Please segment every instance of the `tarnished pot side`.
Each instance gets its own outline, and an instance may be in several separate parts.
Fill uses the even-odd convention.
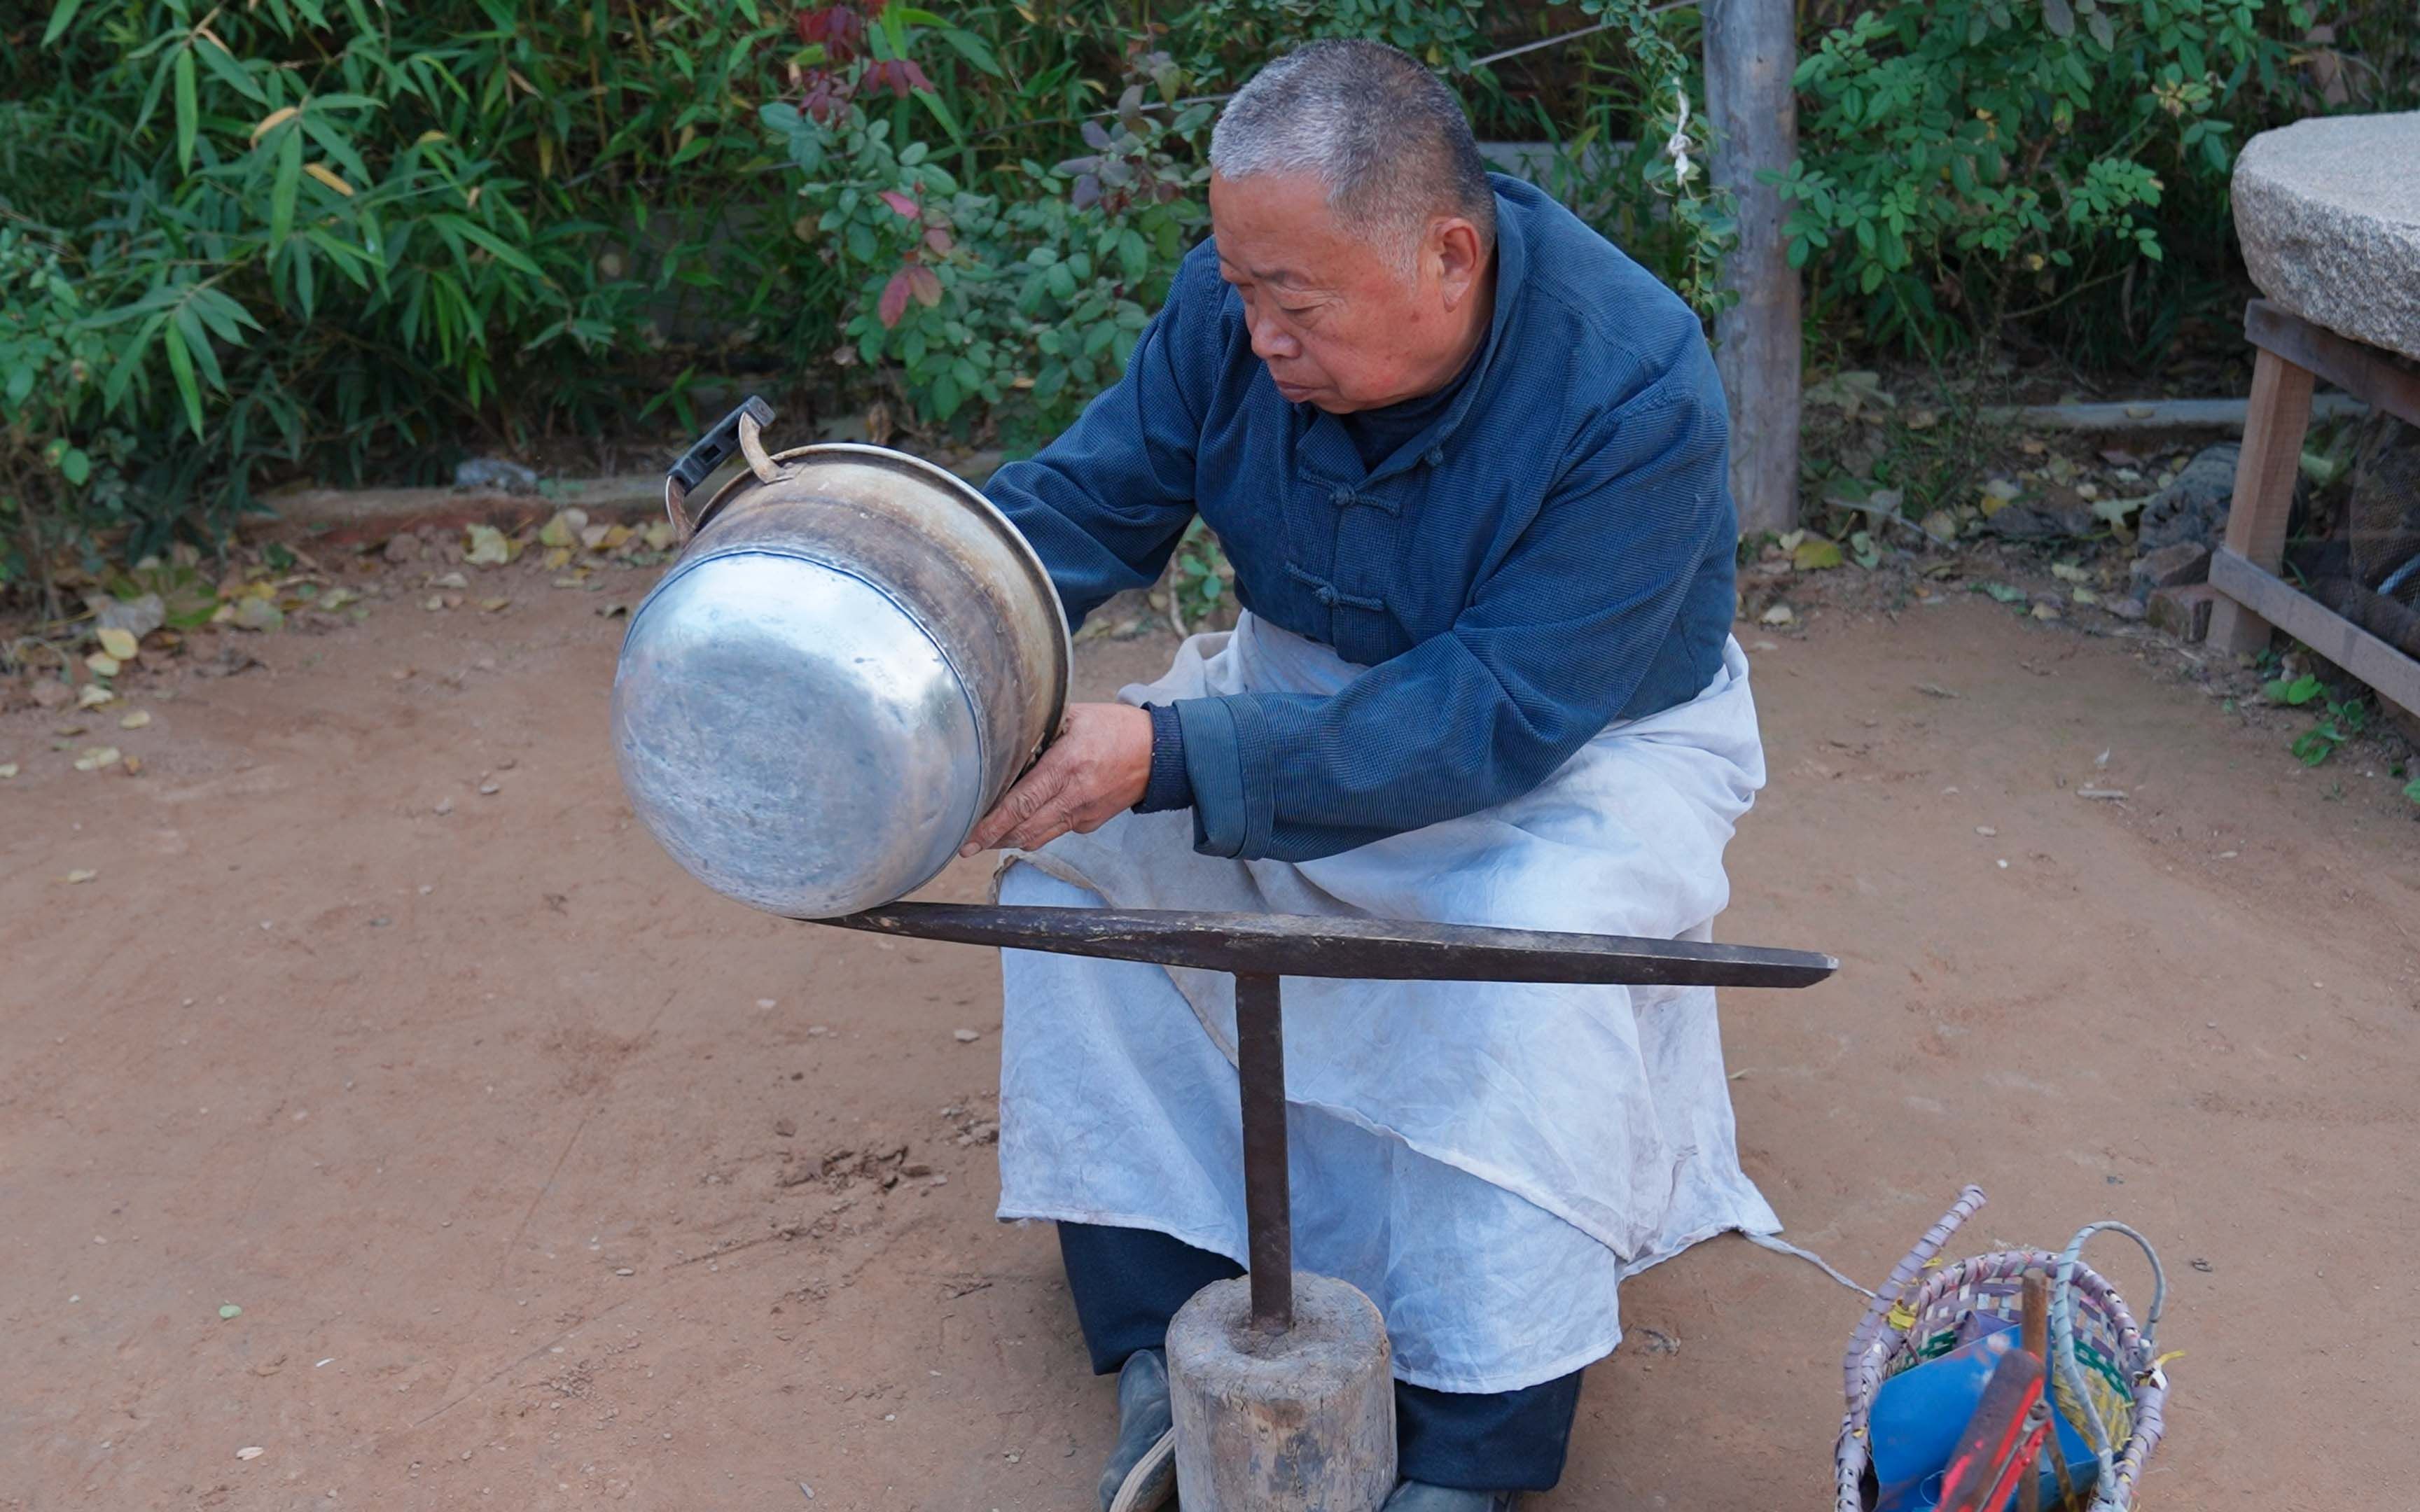
[[[827,444],[776,455],[772,482],[742,472],[697,514],[697,535],[633,615],[616,676],[613,727],[624,782],[644,823],[687,870],[724,895],[789,917],[832,917],[893,900],[930,880],[1057,730],[1068,690],[1069,646],[1063,615],[1044,569],[1019,533],[976,491],[942,470],[877,447]]]

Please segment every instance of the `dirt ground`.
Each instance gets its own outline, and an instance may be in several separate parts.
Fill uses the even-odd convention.
[[[143,770],[74,771],[40,712],[2,717],[0,949],[0,1507],[641,1507],[1067,1511],[1088,1505],[1112,1394],[1086,1372],[1048,1231],[993,1224],[998,966],[988,952],[876,940],[755,916],[692,885],[631,823],[610,763],[605,709],[619,623],[535,581],[494,614],[386,601],[359,627],[244,640],[265,665],[234,677],[136,681],[143,730],[89,716]],[[2420,1228],[2408,1166],[2420,1117],[2420,830],[2383,771],[2296,766],[2280,733],[2179,678],[2174,650],[2024,621],[1975,594],[1900,614],[1816,613],[1789,637],[1750,633],[1773,782],[1733,846],[1726,939],[1826,949],[1844,969],[1812,992],[1729,995],[1724,1009],[1745,1162],[1802,1242],[1872,1283],[1971,1180],[1994,1198],[1957,1247],[2061,1241],[2086,1219],[2126,1218],[2164,1246],[2176,1394],[2147,1506],[2384,1507],[2420,1477],[2420,1376],[2395,1363],[2420,1341],[2408,1258]],[[1632,1341],[1589,1375],[1570,1472],[1541,1510],[1827,1506],[1842,1348],[1862,1303],[1810,1266],[1722,1240],[1636,1280],[1624,1296]],[[1096,695],[1163,662],[1168,640],[1093,642],[1080,679]],[[971,898],[982,873],[962,865],[935,892]],[[2142,1266],[2118,1251],[2110,1263],[2140,1306]]]

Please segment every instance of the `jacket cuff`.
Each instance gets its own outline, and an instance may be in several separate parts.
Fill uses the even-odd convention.
[[[1182,732],[1184,762],[1192,791],[1196,851],[1212,856],[1253,858],[1266,854],[1274,823],[1274,795],[1269,783],[1265,719],[1257,702],[1247,695],[1179,701],[1173,705]]]
[[[1193,803],[1190,780],[1186,768],[1182,727],[1172,705],[1143,704],[1152,720],[1152,745],[1150,769],[1145,793],[1134,808],[1135,812],[1148,814],[1187,808]]]

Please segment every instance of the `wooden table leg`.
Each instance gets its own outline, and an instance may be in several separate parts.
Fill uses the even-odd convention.
[[[2266,571],[2274,572],[2282,563],[2294,486],[2310,415],[2314,374],[2264,347],[2257,350],[2246,422],[2225,539],[2226,547]],[[2223,594],[2213,605],[2208,640],[2214,648],[2232,655],[2253,655],[2267,646],[2273,628],[2269,622]]]

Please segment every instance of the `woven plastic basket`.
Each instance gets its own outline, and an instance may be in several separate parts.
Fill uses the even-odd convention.
[[[2041,1267],[2051,1278],[2050,1360],[2058,1409],[2080,1430],[2101,1462],[2090,1503],[2092,1512],[2129,1512],[2146,1465],[2162,1434],[2168,1383],[2158,1365],[2154,1335],[2164,1300],[2164,1279],[2157,1255],[2140,1234],[2114,1221],[2087,1226],[2059,1256],[2035,1250],[1998,1251],[1944,1263],[1937,1256],[1953,1232],[1988,1200],[1972,1185],[1893,1271],[1853,1336],[1843,1362],[1847,1408],[1836,1452],[1838,1512],[1871,1512],[1868,1421],[1877,1389],[1890,1377],[1949,1351],[1961,1316],[1974,1311],[2010,1321],[2020,1320],[2022,1279],[2028,1269]],[[2079,1260],[2086,1241],[2106,1229],[2133,1239],[2151,1259],[2154,1296],[2140,1327],[2115,1288]]]

